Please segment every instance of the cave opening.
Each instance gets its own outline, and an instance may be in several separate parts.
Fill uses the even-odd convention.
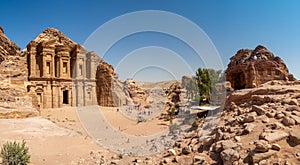
[[[235,91],[236,90],[245,89],[246,87],[246,83],[245,74],[243,72],[239,72],[235,74],[232,76],[232,78],[234,83],[233,83]]]

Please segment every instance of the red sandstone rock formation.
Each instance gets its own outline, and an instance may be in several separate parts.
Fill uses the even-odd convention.
[[[76,43],[69,38],[65,36],[62,32],[54,28],[48,28],[45,30],[37,36],[34,40],[35,42],[40,43],[44,42],[45,41],[50,41],[54,42],[55,45],[62,45],[70,47],[73,47],[78,44]]]
[[[112,90],[112,84],[114,77],[114,68],[110,65],[105,62],[106,61],[100,60],[100,62],[97,68],[96,77],[96,87],[98,104],[102,106],[116,106],[113,99]]]
[[[24,84],[26,81],[27,72],[26,61],[26,51],[20,51],[20,48],[14,43],[4,35],[4,30],[0,27],[0,118],[19,118],[37,115],[37,112],[31,108],[30,99],[31,99],[26,93],[26,89]]]
[[[162,110],[162,115],[165,115],[171,112],[173,108],[175,110],[179,108],[179,106],[181,99],[180,101],[181,88],[180,83],[176,81],[172,84],[171,85],[169,88],[165,89],[164,90],[167,96],[168,102],[167,100],[166,105],[163,111]]]
[[[5,60],[6,56],[13,55],[15,56],[20,50],[20,48],[14,43],[5,36],[4,31],[0,25],[0,63]]]
[[[128,93],[130,97],[133,101],[134,104],[138,104],[142,106],[141,107],[145,106],[149,103],[146,102],[148,95],[148,94],[144,89],[140,88],[136,82],[132,79],[127,79],[124,83],[124,91]]]
[[[281,58],[276,56],[266,48],[260,45],[253,50],[247,49],[242,49],[237,52],[234,56],[230,58],[230,62],[226,71],[226,78],[231,84],[234,89],[252,88],[269,81],[274,80],[296,80],[289,72],[287,67]]]

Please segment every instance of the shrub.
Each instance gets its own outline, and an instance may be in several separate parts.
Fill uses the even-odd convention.
[[[6,143],[2,146],[0,156],[2,157],[2,161],[3,165],[28,165],[26,164],[30,163],[30,156],[28,152],[29,148],[26,146],[26,142],[23,140],[21,144],[16,142],[16,141]]]
[[[199,119],[197,118],[196,117],[192,125],[194,127],[198,127],[200,123]]]
[[[175,123],[175,124],[170,125],[169,128],[169,132],[172,134],[176,132],[176,130],[182,131],[181,130],[181,129],[179,125]]]

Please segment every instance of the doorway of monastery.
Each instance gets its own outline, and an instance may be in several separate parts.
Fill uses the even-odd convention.
[[[64,90],[63,93],[63,104],[69,104],[68,98],[69,92],[68,90]]]

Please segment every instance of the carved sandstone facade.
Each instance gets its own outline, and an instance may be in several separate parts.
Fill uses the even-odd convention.
[[[226,71],[226,80],[231,83],[232,88],[237,89],[251,88],[256,87],[266,82],[273,80],[296,80],[289,72],[287,67],[281,58],[273,55],[274,54],[264,47],[259,45],[254,50],[246,49],[239,50],[234,56],[230,58],[230,62]]]
[[[108,74],[113,74],[113,68],[111,73],[106,72],[101,74],[95,72],[100,70],[108,64],[99,58],[95,53],[86,51],[83,47],[64,36],[60,31],[51,28],[46,30],[38,36],[35,40],[30,42],[27,46],[28,56],[27,55],[28,71],[28,78],[29,84],[26,86],[29,93],[33,98],[33,106],[39,109],[52,108],[57,108],[65,106],[81,106],[92,105],[113,106],[110,84],[110,80],[107,80]],[[96,85],[102,85],[106,83],[106,86],[100,87]],[[99,80],[106,81],[99,83]],[[99,88],[103,90],[99,91]]]

